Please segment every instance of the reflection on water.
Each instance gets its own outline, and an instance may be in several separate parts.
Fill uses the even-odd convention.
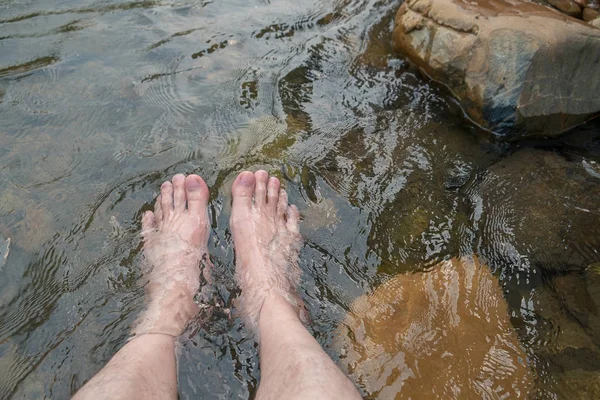
[[[210,248],[222,299],[228,307],[239,291],[233,283],[233,251],[228,226],[231,182],[240,170],[264,168],[283,179],[292,200],[305,216],[301,292],[313,316],[313,333],[336,360],[340,354],[332,342],[353,301],[383,283],[463,254],[478,254],[501,284],[511,323],[519,337],[507,339],[516,351],[525,351],[537,393],[545,397],[599,396],[600,354],[597,332],[600,281],[597,272],[600,213],[598,202],[600,147],[597,122],[554,142],[503,143],[466,127],[453,101],[390,51],[389,32],[399,1],[379,2],[375,0],[115,2],[41,0],[32,2],[0,1],[0,237],[11,239],[9,256],[0,271],[0,398],[67,397],[97,371],[123,343],[143,300],[139,286],[140,216],[152,203],[161,182],[177,172],[202,174],[212,191]],[[255,391],[259,377],[256,346],[238,321],[216,316],[210,327],[185,338],[179,376],[181,398],[246,398]]]

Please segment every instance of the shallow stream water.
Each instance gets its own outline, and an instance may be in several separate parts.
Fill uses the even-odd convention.
[[[513,325],[536,378],[536,394],[542,398],[593,398],[600,388],[600,259],[597,252],[600,235],[600,125],[592,122],[557,140],[528,140],[513,144],[473,128],[444,89],[426,79],[390,49],[394,13],[402,2],[365,0],[180,1],[0,0],[0,240],[10,239],[10,250],[0,269],[0,398],[68,398],[125,343],[130,327],[142,305],[143,290],[139,285],[140,215],[151,206],[162,182],[179,172],[201,174],[211,189],[212,234],[209,245],[220,297],[229,308],[238,292],[233,279],[234,259],[229,224],[231,182],[241,170],[262,168],[279,177],[303,215],[301,265],[304,272],[301,294],[311,312],[313,333],[334,359],[339,360],[339,350],[331,344],[353,300],[398,274],[422,271],[445,259],[474,253],[491,268],[502,287]],[[215,315],[210,325],[185,336],[179,362],[180,398],[224,399],[253,397],[258,383],[257,346],[237,318]],[[366,390],[368,397],[389,398]]]

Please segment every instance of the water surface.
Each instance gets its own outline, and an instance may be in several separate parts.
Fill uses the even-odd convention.
[[[509,143],[471,128],[444,89],[426,79],[390,49],[390,34],[399,1],[350,0],[196,1],[97,1],[45,0],[34,2],[0,0],[0,236],[11,239],[10,252],[0,273],[0,398],[66,398],[79,388],[123,345],[142,303],[143,289],[139,287],[140,215],[151,206],[161,183],[176,173],[199,173],[211,188],[212,235],[209,244],[221,299],[230,307],[235,296],[233,247],[228,225],[231,183],[240,170],[264,168],[282,179],[290,197],[303,213],[302,294],[313,316],[313,333],[336,360],[339,355],[331,342],[352,301],[397,274],[419,271],[451,257],[475,253],[494,270],[508,302],[511,320],[536,378],[540,397],[593,397],[600,377],[599,259],[600,130],[596,122],[558,140]],[[259,380],[256,345],[238,320],[217,314],[209,327],[189,333],[183,343],[179,374],[180,398],[228,399],[253,397]]]

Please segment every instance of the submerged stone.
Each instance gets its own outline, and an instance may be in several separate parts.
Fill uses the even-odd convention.
[[[600,59],[600,30],[573,18],[568,17],[542,5],[515,0],[478,0],[469,2],[461,0],[407,0],[397,13],[393,39],[395,49],[405,55],[427,75],[447,86],[458,99],[469,118],[485,129],[510,136],[536,135],[557,135],[585,121],[600,111],[600,80],[589,78],[596,75]]]
[[[337,214],[338,212],[333,200],[329,198],[324,198],[316,202],[310,202],[307,210],[303,212],[303,221],[304,225],[313,230],[334,225],[340,220]]]
[[[556,376],[556,392],[558,398],[569,399],[591,400],[600,398],[600,373],[597,371],[588,371],[581,368],[580,368],[564,372]]]
[[[0,235],[0,267],[2,267],[5,265],[10,249],[10,243],[11,239],[9,238],[4,239]]]
[[[543,385],[542,392],[537,395],[541,398],[560,398],[595,399],[600,396],[600,350],[597,345],[598,339],[598,307],[600,300],[600,283],[597,266],[591,265],[585,271],[560,274],[548,279],[548,285],[543,285],[535,289],[535,307],[536,323],[535,332],[537,340],[527,342],[532,344],[529,348],[539,360],[538,364],[543,370],[540,374]]]
[[[443,261],[426,272],[396,275],[369,294],[360,297],[353,302],[350,312],[341,325],[335,344],[341,350],[341,366],[370,398],[419,398],[428,397],[451,398],[526,398],[533,390],[533,374],[527,364],[527,357],[510,322],[507,305],[498,281],[487,266],[480,263],[475,256]]]
[[[582,270],[590,264],[600,261],[600,207],[598,201],[600,194],[600,179],[591,173],[590,162],[576,157],[570,160],[554,152],[527,148],[519,151],[489,167],[488,171],[467,189],[468,208],[476,237],[473,244],[480,255],[485,257],[492,268],[516,268],[523,271],[530,270],[531,266],[553,271]]]
[[[596,345],[600,347],[600,264],[593,264],[580,273],[572,273],[556,277],[553,281],[554,288],[566,309],[574,320],[578,322],[586,331],[589,334]]]

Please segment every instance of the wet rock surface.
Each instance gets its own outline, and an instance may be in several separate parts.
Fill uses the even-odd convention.
[[[540,389],[538,393],[542,398],[547,397],[590,399],[598,398],[600,394],[600,349],[598,345],[598,306],[600,302],[600,275],[598,275],[598,265],[591,265],[583,271],[547,276],[548,286],[537,287],[535,296],[538,342],[531,348],[537,360],[539,383]]]
[[[557,135],[585,121],[600,110],[600,80],[588,78],[595,75],[600,61],[600,31],[576,19],[566,18],[563,14],[542,5],[514,0],[499,0],[466,2],[461,0],[408,0],[399,8],[393,33],[394,48],[432,78],[448,87],[458,99],[469,118],[486,129],[509,136],[540,135]],[[568,2],[571,8],[580,10],[579,4]]]
[[[600,195],[600,179],[593,167],[594,163],[580,156],[569,155],[571,159],[553,151],[524,148],[494,164],[466,190],[468,212],[474,233],[473,244],[479,254],[485,257],[492,268],[513,268],[528,270],[534,267],[552,271],[581,270],[591,263],[600,261],[600,204],[597,200]]]
[[[526,398],[533,387],[533,373],[526,364],[527,357],[509,320],[507,306],[498,282],[488,267],[480,263],[475,256],[444,261],[425,272],[396,275],[369,294],[360,297],[353,302],[351,311],[341,325],[337,345],[341,350],[341,364],[351,378],[361,386],[368,398],[421,398],[430,396],[444,398]]]
[[[553,281],[553,287],[558,294],[564,307],[569,314],[590,336],[596,346],[600,346],[600,264],[592,264],[580,273],[572,273],[555,277]]]
[[[320,161],[319,165],[325,178],[332,186],[348,192],[353,204],[362,209],[372,209],[369,219],[372,224],[367,236],[367,247],[379,260],[378,271],[393,274],[418,271],[424,263],[434,263],[459,252],[459,233],[457,228],[467,217],[458,207],[462,190],[477,170],[483,168],[498,156],[488,143],[479,140],[480,136],[466,133],[450,121],[443,123],[433,121],[423,124],[415,124],[408,130],[401,132],[394,131],[400,121],[409,121],[414,118],[405,109],[377,113],[373,123],[373,132],[357,131],[349,134],[337,144],[337,149]],[[314,225],[310,216],[309,209],[307,213],[310,225]],[[377,153],[372,152],[374,148],[382,150]],[[387,181],[380,177],[394,177]]]

